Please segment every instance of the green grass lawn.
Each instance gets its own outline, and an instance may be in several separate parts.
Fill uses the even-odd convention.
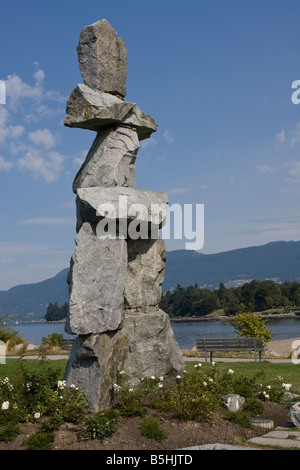
[[[259,362],[240,362],[224,363],[220,362],[216,363],[217,367],[225,371],[231,368],[237,376],[239,374],[250,378],[261,371],[263,372],[262,383],[266,385],[272,380],[278,376],[283,377],[283,383],[292,383],[292,392],[300,394],[300,365],[296,365],[292,363],[272,363],[264,361]],[[199,360],[202,365],[203,370],[205,371],[213,366],[209,363],[206,363]],[[186,362],[186,367],[187,371],[192,368],[199,362]]]
[[[217,367],[225,371],[229,369],[233,370],[235,375],[241,375],[251,378],[259,372],[263,372],[261,382],[266,385],[272,380],[278,376],[283,377],[283,382],[292,384],[292,392],[300,394],[300,365],[296,365],[292,363],[272,363],[261,361],[263,362],[242,362],[224,363],[220,362],[216,363]],[[6,359],[6,364],[0,364],[0,379],[7,377],[10,379],[16,374],[21,361],[25,361],[28,368],[32,371],[37,370],[41,365],[41,361],[37,359]],[[52,368],[59,371],[60,378],[63,379],[67,361],[65,358],[60,360],[46,360],[45,363]],[[203,371],[206,371],[213,366],[209,363],[203,362],[199,361],[202,365]],[[186,369],[191,370],[197,362],[186,362]]]
[[[53,369],[54,369],[59,371],[59,375],[61,380],[63,379],[65,370],[67,363],[67,359],[55,360],[48,360],[42,361],[38,359],[11,359],[7,358],[5,364],[0,364],[0,378],[2,379],[6,377],[10,379],[14,377],[18,370],[21,365],[21,361],[25,363],[28,370],[33,372],[33,371],[37,370],[42,366],[41,362],[43,362],[43,367],[45,364]]]

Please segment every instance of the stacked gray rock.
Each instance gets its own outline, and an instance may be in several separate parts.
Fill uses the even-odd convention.
[[[82,29],[77,50],[80,68],[84,83],[77,85],[69,97],[64,125],[92,130],[97,133],[90,150],[73,183],[73,190],[76,194],[77,224],[76,248],[72,256],[68,279],[69,287],[69,312],[66,324],[66,332],[77,335],[67,366],[65,378],[69,386],[72,382],[84,392],[93,412],[110,407],[114,401],[114,387],[119,371],[125,371],[132,385],[138,385],[145,376],[164,376],[166,383],[174,381],[177,374],[182,373],[184,366],[182,355],[175,340],[168,316],[159,307],[167,253],[164,241],[158,237],[158,229],[163,225],[167,202],[167,194],[135,189],[135,165],[140,140],[147,138],[158,129],[154,119],[143,112],[135,104],[125,102],[126,89],[127,55],[125,44],[105,19]],[[98,236],[97,225],[108,218],[119,228],[132,223],[143,225],[143,237],[130,237],[129,230],[127,236],[103,237]],[[109,215],[100,209],[102,204],[109,204],[116,209]],[[122,197],[127,201],[126,211],[119,205]],[[153,214],[153,204],[160,207],[161,212]],[[143,210],[131,210],[139,205],[143,205]]]

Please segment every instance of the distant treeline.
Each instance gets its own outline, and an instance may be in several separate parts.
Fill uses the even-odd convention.
[[[208,289],[198,287],[197,284],[185,288],[179,285],[173,290],[168,292],[161,297],[160,308],[166,312],[171,317],[181,317],[204,316],[218,309],[224,309],[225,315],[233,315],[244,312],[259,312],[275,308],[300,306],[300,283],[294,282],[287,282],[280,284],[270,280],[262,281],[254,280],[241,286],[226,288],[223,282],[220,283],[219,288],[212,291]],[[68,302],[60,306],[55,303],[49,303],[45,317],[46,321],[56,321],[66,319],[68,311]]]
[[[179,317],[204,316],[218,309],[224,309],[225,315],[233,315],[243,312],[259,312],[275,308],[300,306],[300,283],[294,282],[287,282],[280,284],[270,280],[260,281],[253,280],[252,282],[246,283],[242,286],[226,288],[224,283],[220,283],[219,288],[213,291],[198,287],[197,284],[185,288],[179,285],[172,291],[168,291],[162,298],[160,304],[160,308],[169,314],[170,317]]]
[[[67,316],[69,306],[68,302],[67,302],[60,306],[59,307],[57,303],[50,303],[47,308],[47,311],[44,317],[47,321],[57,321],[65,319]]]

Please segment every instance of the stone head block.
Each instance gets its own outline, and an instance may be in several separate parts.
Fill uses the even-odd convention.
[[[125,97],[126,93],[127,59],[127,53],[125,43],[123,38],[118,38],[117,32],[113,29],[105,18],[83,28],[80,35],[79,43],[77,49],[80,71],[85,84],[92,88],[97,89],[115,95]]]

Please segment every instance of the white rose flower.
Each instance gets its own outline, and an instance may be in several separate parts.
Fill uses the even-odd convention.
[[[6,402],[3,402],[1,407],[3,411],[4,410],[7,410],[9,407],[9,403],[10,405],[9,401],[4,401]]]

